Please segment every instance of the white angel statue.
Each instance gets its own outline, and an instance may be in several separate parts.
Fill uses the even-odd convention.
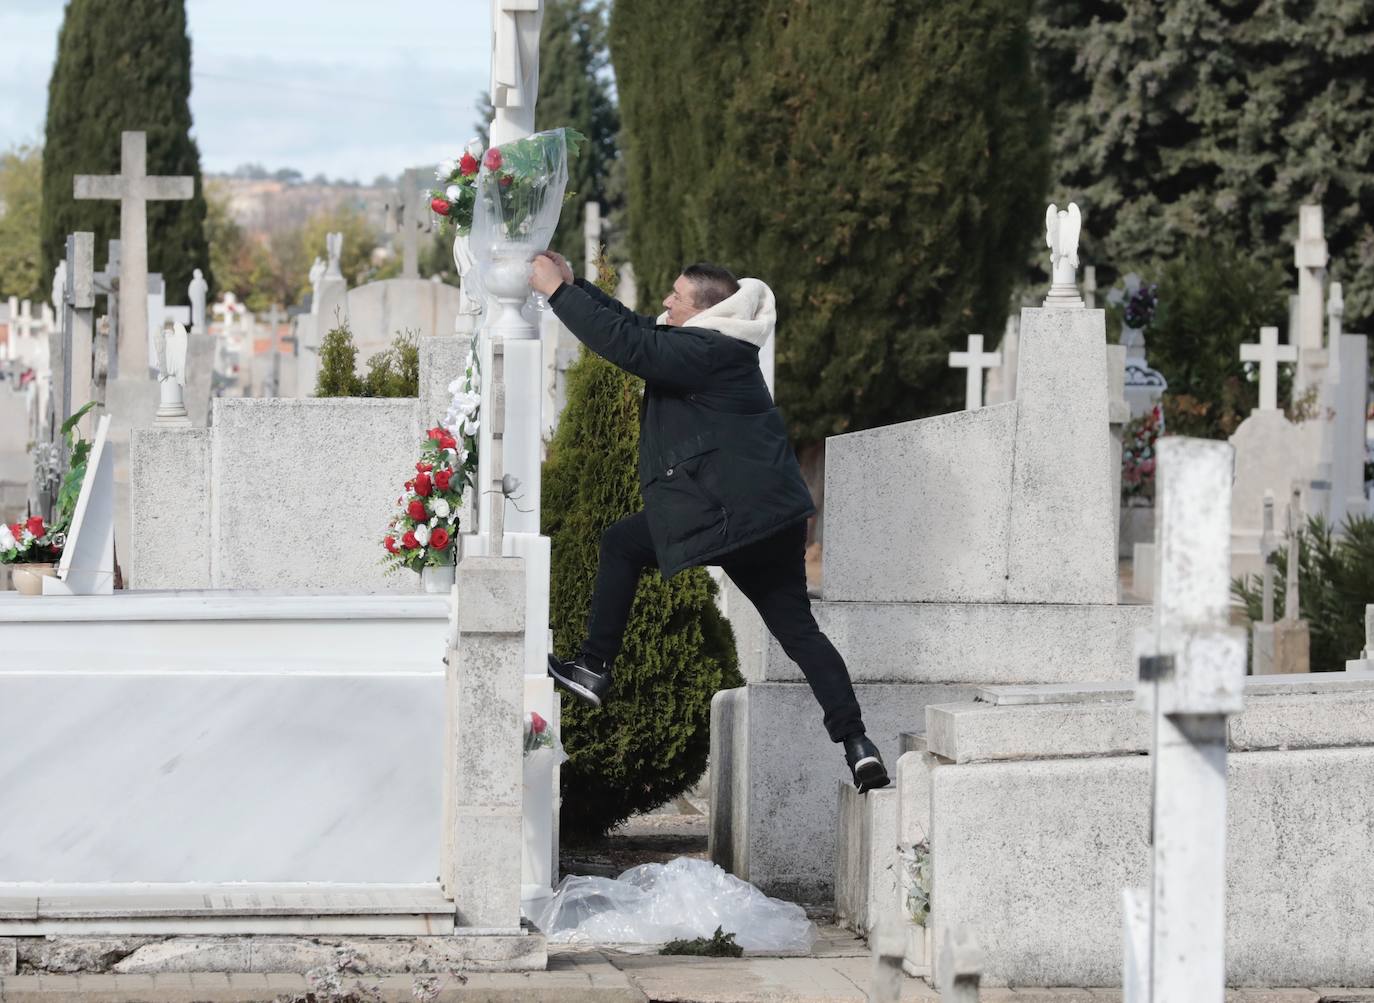
[[[1083,307],[1084,303],[1077,290],[1078,245],[1081,228],[1081,216],[1078,204],[1070,202],[1066,210],[1061,210],[1054,204],[1049,205],[1046,212],[1046,243],[1051,252],[1051,266],[1052,284],[1044,306]]]

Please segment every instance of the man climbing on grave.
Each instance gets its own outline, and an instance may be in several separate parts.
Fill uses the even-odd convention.
[[[549,658],[551,676],[576,697],[598,707],[606,699],[641,572],[655,565],[669,577],[689,567],[718,564],[755,606],[767,627],[803,672],[823,710],[825,726],[833,742],[843,743],[847,762],[860,792],[888,785],[889,777],[877,747],[866,736],[859,706],[844,661],[814,621],[805,585],[806,521],[816,510],[758,363],[759,351],[774,331],[775,301],[769,286],[756,279],[737,280],[725,267],[704,263],[691,265],[677,278],[660,317],[638,315],[585,280],[576,279],[563,257],[546,251],[532,261],[531,282],[570,331],[594,353],[646,381],[640,416],[639,474],[645,509],[610,526],[602,536],[597,577],[582,652],[570,662]]]

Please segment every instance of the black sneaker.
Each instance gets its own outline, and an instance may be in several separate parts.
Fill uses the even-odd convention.
[[[612,680],[610,668],[603,665],[599,669],[591,668],[588,657],[584,654],[571,661],[561,662],[552,653],[548,657],[549,673],[556,682],[580,700],[593,706],[601,706],[610,689]]]
[[[845,757],[853,775],[854,785],[861,794],[872,790],[886,787],[891,783],[878,748],[862,732],[844,739]]]

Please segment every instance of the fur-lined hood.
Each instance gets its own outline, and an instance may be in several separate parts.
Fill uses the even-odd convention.
[[[774,332],[776,321],[775,295],[763,281],[751,278],[739,279],[740,288],[735,294],[690,318],[683,327],[711,330],[762,348]],[[666,311],[657,319],[659,324],[668,325],[668,315]]]

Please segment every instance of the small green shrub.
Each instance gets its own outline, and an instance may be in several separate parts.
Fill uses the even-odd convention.
[[[327,333],[321,343],[320,360],[315,393],[315,397],[354,397],[362,395],[362,381],[355,375],[357,350],[347,321],[336,317],[336,326]]]
[[[1312,517],[1299,535],[1299,580],[1301,617],[1309,623],[1311,640],[1310,659],[1312,671],[1340,671],[1348,659],[1358,658],[1364,646],[1365,606],[1374,602],[1374,518],[1362,516],[1347,518],[1342,536],[1336,536],[1322,517]],[[1262,577],[1253,575],[1232,582],[1232,595],[1244,605],[1251,621],[1262,619]],[[1285,543],[1276,555],[1275,610],[1283,610],[1286,596],[1287,548]]]
[[[415,335],[409,331],[398,333],[389,348],[368,358],[366,374],[360,378],[356,375],[357,350],[346,320],[327,334],[321,345],[321,361],[316,390],[316,397],[351,397],[384,398],[419,397],[419,347]]]

